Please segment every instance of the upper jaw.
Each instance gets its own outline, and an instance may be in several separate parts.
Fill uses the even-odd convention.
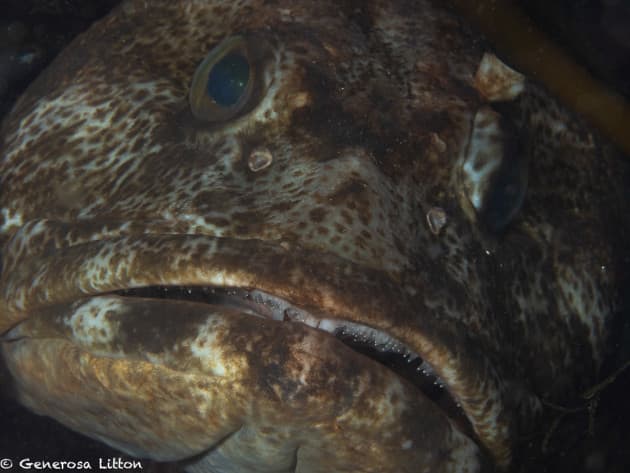
[[[432,367],[464,409],[474,428],[477,437],[500,464],[509,461],[509,445],[506,431],[493,428],[493,417],[504,416],[497,380],[487,360],[474,354],[466,358],[456,352],[458,334],[445,330],[429,317],[418,318],[410,309],[415,304],[392,278],[328,254],[302,248],[291,248],[284,244],[254,240],[241,240],[188,235],[146,235],[122,236],[88,242],[51,252],[48,256],[30,255],[9,263],[20,270],[11,270],[11,265],[5,266],[1,287],[5,307],[3,321],[5,329],[36,313],[51,307],[63,306],[83,298],[143,287],[189,286],[246,288],[291,304],[284,309],[304,309],[299,312],[281,310],[284,317],[293,318],[311,329],[330,332],[341,326],[373,328],[379,333],[386,334],[414,355],[418,355]],[[462,346],[471,345],[462,339]],[[484,373],[484,379],[479,378],[478,373]]]

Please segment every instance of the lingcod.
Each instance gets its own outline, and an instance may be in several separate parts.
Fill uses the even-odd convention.
[[[130,455],[160,461],[182,461],[189,472],[376,472],[478,472],[524,465],[523,439],[542,439],[543,405],[562,405],[599,381],[623,295],[622,253],[626,255],[628,162],[617,158],[608,143],[537,84],[498,57],[485,40],[438,0],[355,1],[219,0],[127,0],[75,39],[27,90],[3,122],[0,155],[0,348],[13,392],[22,405]]]

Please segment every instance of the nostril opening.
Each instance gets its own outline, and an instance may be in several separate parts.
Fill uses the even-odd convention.
[[[250,154],[248,158],[248,165],[249,169],[253,172],[258,172],[265,169],[271,165],[273,160],[273,156],[271,152],[266,148],[258,148],[253,150]]]

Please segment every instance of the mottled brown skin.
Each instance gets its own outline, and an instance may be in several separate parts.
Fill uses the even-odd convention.
[[[0,218],[3,266],[0,282],[0,325],[2,353],[22,404],[134,455],[163,460],[194,459],[189,471],[359,472],[478,471],[488,464],[506,468],[519,459],[518,440],[539,423],[543,399],[561,403],[597,381],[619,295],[615,236],[623,234],[622,164],[605,151],[600,139],[535,85],[523,79],[522,91],[496,99],[476,76],[487,46],[456,17],[432,1],[298,2],[244,0],[233,2],[127,2],[78,38],[26,92],[2,127]],[[110,294],[121,289],[158,285],[221,286],[260,290],[280,298],[322,320],[335,319],[371,326],[403,342],[432,366],[469,420],[473,431],[465,433],[415,387],[380,364],[353,351],[326,332],[301,323],[263,319],[232,308],[180,301],[137,299]],[[188,94],[196,68],[222,39],[240,34],[258,61],[255,92],[245,108],[230,120],[208,122],[192,114]],[[521,170],[513,185],[527,185],[524,200],[506,226],[494,226],[492,214],[475,204],[475,183],[466,167],[474,154],[477,165],[495,162]],[[253,172],[252,153],[272,156],[271,165]],[[500,122],[499,134],[484,142],[482,131]],[[445,225],[436,229],[430,215],[446,215]],[[494,188],[491,178],[480,188],[484,200]]]

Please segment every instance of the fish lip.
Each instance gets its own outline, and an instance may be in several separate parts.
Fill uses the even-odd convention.
[[[253,288],[222,288],[203,286],[186,287],[172,286],[147,286],[149,287],[131,288],[114,292],[116,296],[198,303],[238,310],[244,314],[285,323],[299,323],[323,332],[340,340],[351,348],[360,347],[358,351],[372,362],[383,364],[401,378],[415,386],[423,396],[430,398],[449,418],[460,431],[475,440],[476,436],[460,405],[445,383],[435,372],[434,368],[409,346],[383,330],[360,323],[354,322],[319,312],[315,309],[308,310],[297,306],[289,301]],[[398,363],[406,364],[416,369],[396,369],[397,364],[390,362],[393,357],[398,358]],[[390,361],[379,361],[379,356]]]
[[[61,246],[52,251],[44,244],[25,251],[29,244],[18,238],[6,245],[4,254],[18,256],[7,259],[3,273],[1,290],[4,319],[0,325],[0,333],[27,318],[29,314],[41,308],[135,287],[162,285],[236,287],[253,287],[306,307],[317,307],[334,318],[378,328],[412,347],[423,359],[428,361],[458,399],[472,424],[480,444],[488,449],[498,464],[508,465],[511,451],[507,430],[489,429],[486,424],[488,411],[496,418],[505,415],[503,404],[496,399],[500,391],[490,363],[483,355],[463,357],[453,351],[447,339],[461,336],[453,332],[444,332],[433,318],[417,318],[408,295],[396,280],[385,273],[361,266],[332,254],[275,241],[252,240],[187,234],[136,234],[95,239],[89,232],[84,241],[77,237],[73,246]],[[11,245],[16,245],[21,251],[11,252]],[[45,248],[47,254],[41,254],[40,248]],[[480,380],[477,376],[480,372],[485,376]],[[485,401],[491,397],[492,407]]]

